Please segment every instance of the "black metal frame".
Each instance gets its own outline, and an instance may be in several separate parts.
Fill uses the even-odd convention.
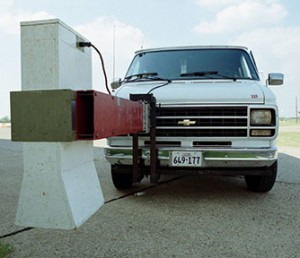
[[[150,109],[149,117],[143,119],[149,119],[150,123],[150,183],[158,183],[159,175],[157,172],[158,159],[157,153],[158,155],[156,144],[156,100],[153,94],[130,94],[130,100],[135,101],[143,101],[144,103],[149,105]],[[139,178],[142,178],[141,168],[143,165],[142,155],[142,151],[139,147],[138,140],[139,134],[132,134],[133,157],[133,183],[138,182]]]

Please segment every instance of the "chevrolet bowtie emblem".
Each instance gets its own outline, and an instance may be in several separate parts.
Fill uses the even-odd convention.
[[[185,119],[182,121],[178,121],[178,123],[176,124],[186,126],[195,125],[196,123],[196,121],[190,121],[189,119]]]

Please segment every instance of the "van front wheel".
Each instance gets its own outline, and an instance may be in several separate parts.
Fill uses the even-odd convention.
[[[245,176],[245,180],[247,185],[249,189],[250,190],[254,192],[258,192],[262,193],[270,191],[273,187],[275,183],[277,174],[277,160],[272,166],[265,168],[266,172],[270,172],[271,173],[265,176]]]
[[[115,187],[120,190],[125,189],[127,189],[131,187],[133,183],[132,180],[132,166],[126,166],[112,165],[111,167],[111,171],[112,181]]]
[[[254,192],[267,192],[271,190],[275,183],[277,174],[277,160],[274,164],[269,167],[265,168],[266,172],[269,172],[268,175],[261,175],[257,176],[253,175],[245,175],[245,179],[248,189]]]

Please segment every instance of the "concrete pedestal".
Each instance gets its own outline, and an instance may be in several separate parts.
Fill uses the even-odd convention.
[[[93,159],[93,141],[81,141],[66,143],[23,143],[24,173],[22,186],[16,218],[16,225],[47,228],[70,229],[77,228],[83,223],[103,205],[104,201]],[[76,43],[85,39],[58,19],[21,23],[21,47],[22,69],[22,90],[38,90],[61,89],[83,90],[92,89],[91,49],[85,48],[78,48]]]

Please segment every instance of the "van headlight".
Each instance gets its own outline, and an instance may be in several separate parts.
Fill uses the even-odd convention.
[[[274,120],[274,114],[271,110],[267,110],[255,109],[256,110],[251,110],[250,122],[252,126],[261,125],[272,125],[272,123]]]

